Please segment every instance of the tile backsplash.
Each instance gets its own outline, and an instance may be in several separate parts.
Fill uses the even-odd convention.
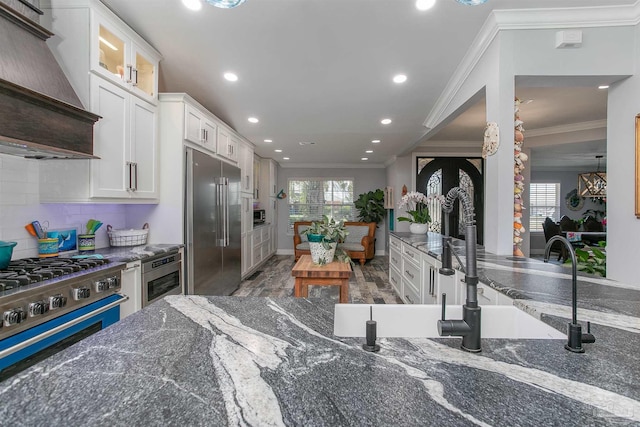
[[[25,159],[20,157],[0,154],[0,240],[19,242],[13,252],[13,259],[37,256],[37,240],[28,234],[24,227],[29,222],[37,220],[43,223],[47,221],[50,229],[60,229],[77,228],[79,233],[83,233],[85,225],[89,219],[93,218],[102,221],[105,225],[101,227],[96,234],[96,248],[109,246],[106,230],[106,225],[110,224],[115,228],[128,228],[126,219],[127,205],[119,204],[39,204],[39,168],[42,160]]]

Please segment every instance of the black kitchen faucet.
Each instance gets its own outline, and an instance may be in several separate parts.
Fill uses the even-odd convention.
[[[466,255],[465,281],[466,285],[466,301],[463,307],[463,320],[445,320],[446,293],[442,295],[442,319],[438,321],[438,332],[440,336],[462,336],[461,349],[471,352],[481,352],[481,309],[478,305],[477,294],[477,285],[478,281],[477,270],[476,241],[477,232],[475,224],[473,204],[468,194],[462,188],[454,187],[449,191],[443,204],[443,209],[447,214],[453,210],[454,202],[458,197],[462,204],[466,229],[466,237],[465,241]],[[442,268],[440,272],[446,275],[454,274],[451,265],[451,238],[446,236],[448,229],[448,216],[445,216],[445,236],[443,240]]]
[[[582,333],[581,325],[577,323],[577,262],[574,249],[569,241],[564,236],[556,235],[549,239],[545,247],[544,262],[548,262],[551,246],[555,241],[559,241],[566,246],[572,263],[572,322],[568,324],[568,341],[565,345],[565,349],[577,353],[585,353],[581,343],[591,343],[595,342],[595,338],[590,332],[590,322],[587,322],[587,334]]]

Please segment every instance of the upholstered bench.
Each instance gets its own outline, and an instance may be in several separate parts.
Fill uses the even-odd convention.
[[[375,238],[376,222],[369,223],[361,222],[345,222],[345,226],[348,232],[348,234],[344,242],[339,242],[337,247],[344,250],[350,256],[353,261],[358,260],[362,266],[367,259],[372,259],[375,254]],[[306,234],[299,234],[311,225],[311,221],[294,222],[294,252],[296,262],[301,255],[310,254],[308,238]]]

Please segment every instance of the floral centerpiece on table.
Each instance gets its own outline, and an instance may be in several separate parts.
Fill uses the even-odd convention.
[[[398,206],[400,208],[406,208],[408,216],[406,217],[397,217],[398,221],[407,221],[411,223],[410,229],[413,233],[422,234],[427,232],[428,228],[428,224],[431,220],[428,206],[434,201],[442,203],[444,202],[444,196],[434,194],[427,196],[421,192],[413,191],[415,192],[410,192],[403,196]]]

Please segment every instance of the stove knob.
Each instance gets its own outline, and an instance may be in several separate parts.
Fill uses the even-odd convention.
[[[83,287],[79,288],[74,288],[73,291],[73,296],[75,300],[77,300],[86,299],[90,297],[90,288],[86,287]]]
[[[65,306],[67,302],[67,298],[59,294],[58,295],[54,295],[49,298],[49,307],[50,309],[54,309],[61,308]]]
[[[26,320],[27,316],[26,312],[21,308],[15,308],[4,312],[3,318],[4,316],[5,325],[8,326],[21,323],[22,321]]]
[[[107,280],[100,280],[95,282],[94,283],[94,288],[96,292],[96,293],[100,293],[108,289],[108,285]]]
[[[119,285],[119,281],[117,277],[115,276],[106,279],[107,283],[109,289],[117,288]]]
[[[29,315],[32,317],[45,314],[49,311],[49,305],[47,302],[43,301],[37,301],[39,302],[34,302],[29,304]]]

